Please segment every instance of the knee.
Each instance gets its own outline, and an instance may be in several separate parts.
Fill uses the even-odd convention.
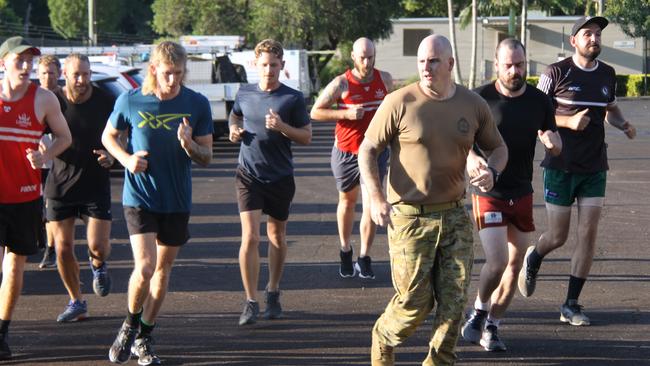
[[[549,245],[554,248],[557,248],[563,246],[566,241],[568,237],[568,232],[549,231],[544,234],[544,237]]]
[[[155,272],[155,269],[153,265],[147,265],[149,264],[145,265],[139,266],[135,268],[134,273],[135,274],[137,278],[144,282],[150,281],[153,276]]]
[[[66,240],[62,240],[60,241],[56,241],[55,244],[55,251],[57,252],[57,256],[59,257],[68,259],[69,258],[74,258],[74,246],[72,241]]]
[[[252,232],[250,233],[243,233],[241,247],[247,249],[254,249],[258,246],[260,241],[260,237],[259,233]]]
[[[508,262],[506,258],[497,258],[493,259],[487,260],[484,266],[491,276],[501,276],[505,270],[508,264]]]

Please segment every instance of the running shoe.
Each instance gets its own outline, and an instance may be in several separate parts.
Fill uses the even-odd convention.
[[[124,322],[121,327],[114,342],[109,350],[109,360],[114,363],[124,364],[124,363],[128,362],[131,356],[131,350],[138,332],[138,327],[133,327]]]
[[[156,355],[152,346],[154,342],[151,336],[147,336],[136,339],[131,348],[131,354],[138,357],[138,364],[143,366],[154,365],[160,365],[162,364],[160,360],[157,355]]]
[[[40,269],[52,267],[56,267],[56,254],[55,249],[56,248],[47,246],[44,251],[43,257],[40,263],[39,262],[39,267]]]
[[[359,273],[359,277],[366,279],[375,279],[374,273],[372,269],[371,260],[371,256],[365,256],[363,257],[358,257],[357,261],[355,264],[355,270]]]
[[[481,339],[488,312],[486,311],[474,309],[470,315],[468,319],[463,326],[461,332],[463,339],[474,344],[478,344]]]
[[[70,300],[63,313],[59,314],[57,318],[57,322],[63,322],[61,323],[80,321],[85,319],[88,317],[87,306],[86,301]]]
[[[482,336],[480,340],[480,345],[487,351],[493,352],[506,351],[506,347],[504,343],[500,339],[498,335],[498,327],[492,324],[488,324],[483,331]]]
[[[265,296],[266,308],[263,317],[266,319],[276,319],[280,317],[282,313],[282,308],[279,300],[280,296],[280,291],[272,292],[265,290]]]
[[[96,295],[103,297],[107,296],[110,292],[111,286],[111,279],[108,273],[107,268],[107,263],[103,262],[101,266],[97,268],[94,267],[92,263],[92,259],[90,259],[90,267],[92,271],[93,275],[93,290]]]
[[[353,248],[349,252],[340,251],[340,266],[339,273],[341,277],[346,278],[350,278],[355,276],[355,270],[353,262]]]
[[[0,336],[0,360],[7,360],[11,358],[12,354],[7,342],[6,339],[7,335],[3,336]]]
[[[532,296],[535,290],[538,271],[539,271],[539,267],[534,267],[529,264],[529,258],[530,254],[535,248],[535,246],[530,246],[527,250],[524,258],[523,265],[518,277],[518,287],[520,292],[524,297],[528,297]]]
[[[259,306],[258,302],[254,301],[246,301],[244,308],[240,316],[239,321],[239,325],[241,326],[249,324],[255,324],[259,315]]]
[[[590,320],[583,312],[583,306],[578,304],[576,300],[569,300],[561,306],[560,309],[560,320],[575,326],[586,326],[590,325]]]

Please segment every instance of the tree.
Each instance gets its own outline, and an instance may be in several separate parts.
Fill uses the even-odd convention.
[[[153,30],[160,35],[176,37],[189,34],[219,34],[224,35],[229,34],[246,35],[249,18],[249,0],[154,0],[152,5],[153,17]]]
[[[447,17],[447,4],[445,0],[401,0],[402,13],[401,16],[408,17]]]
[[[9,5],[7,0],[0,0],[0,23],[6,22],[15,23],[20,22],[20,19]]]
[[[462,79],[461,75],[457,49],[457,45],[455,33],[455,19],[453,9],[453,0],[447,0],[448,14],[449,25],[450,31],[450,42],[452,46],[452,56],[455,62],[454,71],[454,77],[456,83],[462,83]]]
[[[55,31],[65,38],[70,38],[83,37],[85,32],[88,28],[88,15],[87,0],[48,0],[49,15],[51,24]],[[98,32],[116,32],[120,30],[121,20],[131,6],[126,4],[131,4],[131,0],[115,0],[109,1],[106,0],[102,1],[98,1],[97,10],[97,27]]]
[[[472,45],[470,61],[470,74],[468,83],[468,87],[472,90],[475,86],[476,72],[476,65],[477,43],[477,0],[472,0]]]

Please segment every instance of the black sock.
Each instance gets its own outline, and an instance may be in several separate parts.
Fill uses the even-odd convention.
[[[142,310],[139,312],[134,314],[129,311],[127,316],[125,320],[125,323],[129,325],[131,327],[139,327],[141,321],[142,311]]]
[[[142,338],[150,336],[155,327],[156,324],[147,324],[142,318],[140,321],[140,331],[137,337],[138,338]]]
[[[530,253],[528,257],[528,265],[534,268],[540,269],[539,268],[543,259],[543,257],[539,255],[535,247]]]
[[[566,304],[569,300],[573,300],[577,301],[584,285],[586,279],[575,277],[571,275],[569,279],[569,284],[567,293]]]
[[[12,320],[0,320],[0,337],[5,338],[8,332],[9,325],[11,321]]]

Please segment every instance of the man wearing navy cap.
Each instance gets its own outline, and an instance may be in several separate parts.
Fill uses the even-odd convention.
[[[544,191],[548,220],[547,231],[541,235],[536,246],[529,246],[519,278],[519,290],[525,297],[531,296],[535,289],[537,274],[544,257],[552,251],[564,245],[568,237],[572,203],[577,200],[578,219],[577,246],[573,252],[566,302],[560,307],[560,320],[576,326],[589,325],[591,321],[583,312],[578,299],[591,267],[595,250],[597,228],[604,202],[606,182],[606,173],[608,169],[604,127],[605,122],[623,131],[630,140],[637,134],[634,126],[626,120],[617,104],[615,95],[616,85],[615,71],[612,67],[597,59],[601,51],[601,33],[608,23],[604,17],[579,17],[573,26],[569,42],[576,50],[572,56],[550,65],[539,79],[538,88],[551,97],[555,107],[556,122],[563,144],[561,155],[555,157],[547,152],[542,164],[544,168]]]

